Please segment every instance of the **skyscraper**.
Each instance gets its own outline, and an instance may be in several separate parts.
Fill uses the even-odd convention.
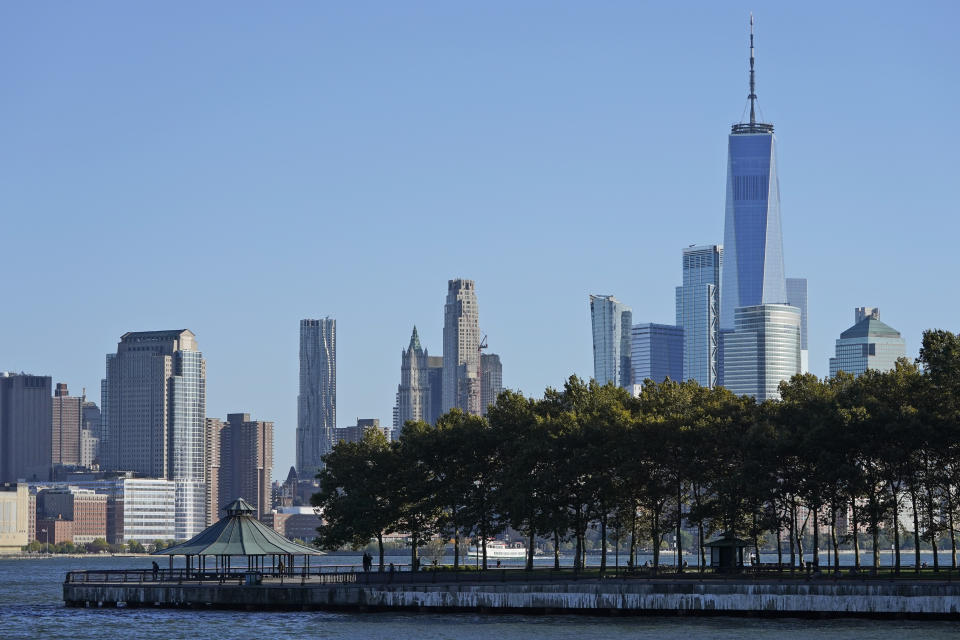
[[[800,372],[800,309],[783,304],[768,304],[737,308],[735,315],[735,330],[724,335],[725,365],[724,386],[737,395],[751,395],[761,402],[768,399],[779,399],[779,383]]]
[[[841,370],[856,376],[862,375],[868,368],[883,371],[893,369],[898,358],[905,357],[905,342],[900,333],[879,319],[879,308],[861,307],[855,310],[855,324],[841,334],[835,345],[835,356],[829,359],[829,373],[832,378]]]
[[[787,304],[799,308],[801,313],[801,371],[806,373],[809,369],[809,365],[807,335],[807,320],[808,316],[807,311],[807,278],[786,278]]]
[[[499,355],[491,353],[481,355],[481,405],[482,415],[486,415],[488,406],[495,404],[497,397],[503,389],[502,374],[502,364]]]
[[[757,122],[755,110],[756,98],[754,72],[753,19],[751,15],[750,44],[750,118],[748,123],[733,124],[728,141],[728,159],[724,235],[724,248],[720,310],[720,330],[734,329],[736,308],[787,303],[782,240],[779,187],[776,163],[774,128],[772,124]]]
[[[683,359],[682,376],[673,380],[696,380],[701,386],[712,387],[719,382],[719,354],[720,284],[723,256],[723,247],[719,245],[702,245],[684,248],[682,253],[683,285],[677,288],[676,310],[676,325],[683,330]],[[643,381],[635,378],[634,383],[639,384]]]
[[[220,419],[207,417],[205,421],[205,478],[206,492],[205,497],[206,527],[219,520],[220,509],[229,499],[222,499],[219,492],[220,486],[220,475],[221,459],[220,452],[221,446],[220,435],[224,424]]]
[[[631,384],[631,344],[632,310],[611,295],[589,295],[593,338],[594,378],[600,384],[611,382],[618,386],[629,388]]]
[[[641,323],[632,326],[631,355],[633,385],[642,385],[647,378],[659,383],[668,378],[674,381],[683,381],[684,347],[685,330],[679,326],[651,323]]]
[[[425,421],[431,413],[430,402],[428,355],[427,349],[422,348],[416,327],[414,326],[408,348],[401,353],[401,379],[397,393],[397,411],[393,427],[399,431],[407,421]]]
[[[52,402],[50,377],[0,372],[0,482],[15,482],[19,480],[42,481],[50,479],[52,442],[51,431]]]
[[[51,462],[54,467],[61,466],[77,466],[81,464],[81,431],[83,427],[83,397],[70,397],[66,383],[57,383],[54,392],[54,396],[52,404],[52,441]]]
[[[228,501],[241,497],[248,501],[255,509],[255,517],[259,518],[271,511],[271,481],[273,458],[273,422],[251,420],[249,414],[234,413],[228,415],[220,432],[220,486],[218,491],[221,502]]]
[[[205,361],[198,349],[194,334],[188,330],[129,332],[122,336],[115,354],[108,354],[104,398],[106,402],[101,418],[107,417],[106,433],[109,439],[103,452],[109,468],[133,471],[149,477],[173,480],[175,487],[175,530],[177,539],[188,539],[203,529],[206,521],[205,456]]]
[[[466,279],[448,280],[448,289],[444,311],[443,354],[443,413],[455,407],[474,415],[480,415],[481,394],[478,382],[480,362],[479,354],[480,334],[478,323],[478,306],[474,281]]]
[[[333,438],[336,421],[336,320],[327,317],[322,319],[305,319],[300,321],[300,364],[296,460],[298,473],[302,479],[312,479],[323,466],[322,457],[330,451],[335,443]]]
[[[435,424],[442,413],[443,401],[443,356],[427,356],[427,383],[429,394],[429,412],[425,419],[429,424]]]

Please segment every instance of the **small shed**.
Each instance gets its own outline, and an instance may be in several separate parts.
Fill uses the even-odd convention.
[[[739,538],[731,531],[726,531],[718,538],[705,544],[710,550],[710,567],[719,572],[739,572],[743,570],[744,564],[744,549],[752,545],[750,541]]]
[[[311,556],[325,555],[322,551],[290,541],[254,517],[255,509],[242,498],[238,498],[225,507],[226,516],[188,541],[154,552],[153,555],[169,555],[171,569],[174,556],[185,556],[188,575],[195,571],[225,573],[238,569],[250,571],[278,570],[278,561],[284,561],[286,572],[292,571],[296,557],[301,556],[303,560],[303,568],[309,572],[309,560]],[[246,566],[233,567],[233,558],[244,557]]]

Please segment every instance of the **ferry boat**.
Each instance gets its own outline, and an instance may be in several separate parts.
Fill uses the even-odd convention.
[[[521,541],[509,543],[498,540],[488,540],[486,544],[487,560],[518,559],[524,559],[527,555],[527,549]],[[467,556],[472,559],[482,559],[483,553],[483,548],[468,547]]]

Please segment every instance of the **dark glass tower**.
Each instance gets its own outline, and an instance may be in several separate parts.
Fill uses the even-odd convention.
[[[750,36],[750,121],[733,125],[728,142],[728,163],[725,216],[723,270],[721,289],[720,329],[733,330],[735,308],[787,302],[782,240],[779,189],[776,164],[774,125],[756,121],[755,105],[753,19],[751,15]]]

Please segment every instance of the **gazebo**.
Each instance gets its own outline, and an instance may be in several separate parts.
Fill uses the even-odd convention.
[[[750,546],[751,542],[736,537],[732,531],[726,531],[718,538],[703,545],[711,550],[710,566],[719,573],[730,573],[742,571],[744,567],[744,548]]]
[[[295,556],[303,556],[304,562],[303,569],[309,573],[309,556],[325,555],[322,551],[290,541],[252,516],[255,510],[244,498],[238,498],[225,507],[226,516],[188,541],[154,552],[153,555],[168,555],[171,570],[174,556],[185,556],[187,575],[193,570],[206,573],[208,558],[213,557],[213,568],[217,574],[229,573],[232,568],[232,557],[246,557],[246,567],[236,567],[246,571],[262,571],[268,568],[275,572],[278,568],[277,561],[286,559],[286,569],[292,572]]]

